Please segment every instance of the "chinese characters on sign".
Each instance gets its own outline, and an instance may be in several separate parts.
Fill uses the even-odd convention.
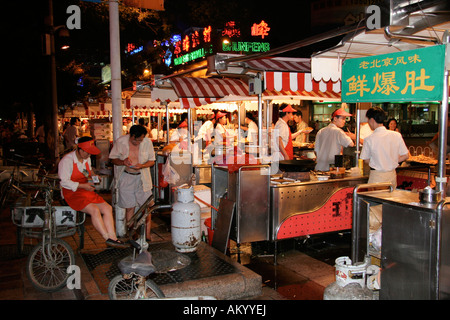
[[[249,35],[256,37],[260,37],[263,39],[269,35],[270,28],[263,19],[260,23],[254,23],[252,27],[247,29],[241,33],[241,30],[235,21],[226,22],[223,29],[214,29],[210,26],[202,28],[191,28],[189,33],[182,35],[173,35],[169,40],[161,41],[154,41],[154,47],[160,47],[162,51],[160,55],[163,61],[168,67],[175,66],[203,58],[216,52],[235,52],[244,53],[266,52],[270,50],[270,43],[259,41],[247,41]],[[228,37],[229,42],[223,42],[221,37]],[[127,48],[128,52],[131,48]]]
[[[343,102],[372,102],[417,101],[439,101],[442,99],[443,87],[444,67],[445,47],[441,45],[426,48],[395,53],[347,60],[344,62],[342,72],[342,92],[341,96]]]
[[[269,32],[271,28],[269,28],[267,23],[263,20],[258,24],[254,23],[252,27],[251,28],[251,35],[254,36],[261,36],[263,40],[264,38],[264,37],[269,35],[268,32]]]
[[[235,27],[237,26],[236,25],[234,21],[230,21],[225,24],[225,28],[222,32],[222,36],[229,36],[230,38],[235,37],[240,37],[241,35],[240,29]]]

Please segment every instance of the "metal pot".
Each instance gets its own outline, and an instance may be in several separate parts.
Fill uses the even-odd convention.
[[[420,203],[438,203],[441,198],[441,193],[435,190],[428,186],[423,189],[419,190],[419,197]]]

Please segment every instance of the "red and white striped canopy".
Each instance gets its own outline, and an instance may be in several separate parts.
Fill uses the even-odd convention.
[[[302,73],[311,71],[311,59],[307,58],[297,58],[275,57],[270,58],[263,58],[251,60],[245,62],[247,68],[255,70],[268,71],[293,72],[302,72]]]
[[[265,90],[262,95],[265,97],[292,96],[296,96],[313,99],[340,99],[341,85],[340,81],[335,82],[315,81],[312,77],[310,73],[288,72],[271,72],[267,71],[264,75]]]
[[[184,108],[191,108],[212,103],[231,96],[236,97],[237,100],[244,99],[244,100],[249,97],[249,89],[248,84],[240,80],[236,79],[201,78],[180,77],[176,77],[171,79],[173,87],[181,103]]]

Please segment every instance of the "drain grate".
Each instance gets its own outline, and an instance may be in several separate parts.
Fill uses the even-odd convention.
[[[196,251],[192,253],[177,254],[185,257],[184,261],[189,261],[185,267],[173,271],[153,274],[149,277],[159,285],[175,283],[234,273],[240,271],[232,265],[231,265],[209,250],[206,245],[200,245]],[[117,266],[119,261],[133,253],[133,248],[123,249],[110,248],[96,254],[83,253],[81,254],[89,270],[100,287],[106,287],[106,292],[110,280],[121,273]],[[153,264],[157,267],[162,265],[166,265],[165,261],[157,261],[163,257],[168,257],[173,258],[173,255],[159,254],[160,252],[167,251],[176,252],[171,242],[162,242],[149,245],[149,252],[151,252],[154,260]],[[177,261],[176,258],[171,260]]]

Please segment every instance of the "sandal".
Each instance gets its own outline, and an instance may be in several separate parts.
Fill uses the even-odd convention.
[[[106,245],[111,247],[118,248],[128,248],[129,246],[130,245],[119,240],[106,239]]]

